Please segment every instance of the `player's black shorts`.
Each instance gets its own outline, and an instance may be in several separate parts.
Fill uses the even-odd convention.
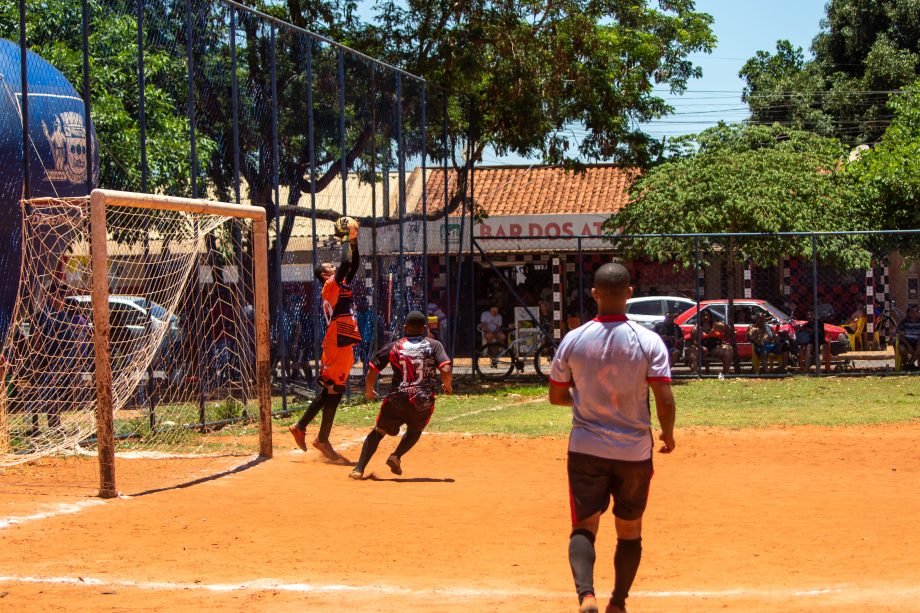
[[[640,519],[646,507],[653,468],[652,460],[636,461],[615,460],[579,453],[569,452],[567,462],[572,520],[573,525],[597,513],[602,513],[608,508],[610,497],[614,499],[613,514],[620,519],[629,520]]]
[[[408,431],[422,432],[427,425],[434,411],[434,395],[421,390],[413,390],[408,391],[399,390],[391,393],[384,398],[376,423],[377,427],[392,436],[397,435],[401,426],[405,423]]]

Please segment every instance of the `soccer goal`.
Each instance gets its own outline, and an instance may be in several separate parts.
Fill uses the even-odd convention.
[[[2,349],[0,403],[0,468],[51,456],[98,456],[99,496],[116,496],[116,458],[189,458],[255,454],[271,458],[271,397],[269,360],[266,215],[263,208],[209,201],[97,189],[85,198],[41,198],[22,201],[22,265],[17,300]]]

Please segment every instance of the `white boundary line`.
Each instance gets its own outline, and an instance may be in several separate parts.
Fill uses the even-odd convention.
[[[358,586],[338,584],[288,583],[275,579],[265,578],[236,583],[192,583],[125,580],[109,580],[90,577],[68,577],[0,576],[0,583],[43,584],[103,587],[116,587],[166,591],[193,590],[230,593],[243,591],[258,592],[327,593],[356,593],[401,595],[413,597],[426,597],[436,594],[458,598],[532,597],[545,598],[575,598],[572,591],[509,590],[454,587],[435,589],[415,589],[401,586],[365,584]],[[787,600],[791,598],[842,598],[851,602],[891,602],[895,600],[916,599],[920,594],[920,586],[900,587],[896,586],[866,587],[855,585],[843,585],[835,587],[800,589],[768,588],[742,588],[716,590],[633,591],[631,595],[636,598],[727,599],[756,598],[772,600]]]
[[[57,516],[78,513],[89,507],[105,504],[103,500],[86,500],[81,502],[69,503],[63,503],[53,506],[47,511],[25,516],[13,516],[4,518],[0,518],[0,530],[14,525],[18,525],[34,521],[46,519]]]
[[[521,402],[515,402],[488,408],[478,410],[453,416],[439,420],[440,423],[449,422],[487,412],[497,412],[509,408],[528,405],[546,401],[546,399],[542,397],[532,399]]]

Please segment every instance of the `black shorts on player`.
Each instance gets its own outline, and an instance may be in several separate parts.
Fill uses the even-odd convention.
[[[383,400],[375,426],[390,436],[396,436],[399,432],[401,426],[405,424],[410,432],[422,432],[431,419],[434,409],[434,396],[426,391],[411,388],[407,390],[401,390],[390,393]]]
[[[614,500],[613,514],[618,518],[626,520],[640,519],[646,507],[653,468],[652,459],[641,461],[629,461],[609,459],[581,453],[569,452],[567,462],[573,524],[583,520],[596,513],[602,513],[608,508],[611,495]]]

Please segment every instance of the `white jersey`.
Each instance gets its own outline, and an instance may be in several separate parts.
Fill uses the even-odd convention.
[[[670,370],[666,346],[658,335],[621,315],[600,316],[568,333],[558,347],[551,368],[550,385],[572,385],[573,409],[572,429],[569,441],[569,451],[618,460],[638,461],[651,459],[653,446],[649,400],[649,381],[670,381]]]

